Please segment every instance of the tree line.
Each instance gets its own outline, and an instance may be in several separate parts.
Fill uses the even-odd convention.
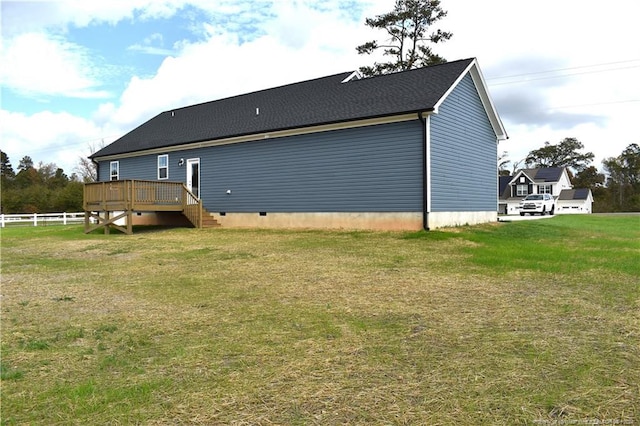
[[[45,163],[41,162],[36,165],[28,155],[20,160],[15,172],[9,158],[4,151],[0,151],[0,166],[1,170],[0,183],[2,193],[0,208],[2,214],[69,212],[82,211],[83,201],[83,183],[77,174],[67,175],[62,168],[57,167],[54,163]]]

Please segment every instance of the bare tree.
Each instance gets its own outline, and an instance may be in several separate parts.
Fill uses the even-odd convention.
[[[97,170],[97,166],[90,158],[83,156],[78,157],[78,162],[74,170],[80,177],[84,183],[93,182],[98,180]],[[90,155],[105,147],[106,145],[103,139],[97,145],[93,143],[89,143],[88,148]]]

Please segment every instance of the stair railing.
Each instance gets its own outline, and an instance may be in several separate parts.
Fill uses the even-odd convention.
[[[203,220],[202,218],[203,212],[202,200],[197,197],[183,184],[183,210],[184,214],[191,223],[197,228],[202,228]]]

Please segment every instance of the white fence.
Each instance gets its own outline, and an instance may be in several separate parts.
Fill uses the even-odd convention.
[[[31,214],[0,214],[0,223],[3,228],[8,225],[12,225],[35,226],[58,225],[65,225],[73,223],[84,223],[84,212],[70,213],[65,212],[61,213]]]

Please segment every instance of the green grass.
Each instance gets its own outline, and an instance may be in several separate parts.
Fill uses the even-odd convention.
[[[559,216],[548,220],[493,224],[414,233],[161,229],[129,235],[83,234],[80,226],[2,229],[2,271],[1,424],[587,424],[638,424],[640,415],[640,217],[594,216]]]

